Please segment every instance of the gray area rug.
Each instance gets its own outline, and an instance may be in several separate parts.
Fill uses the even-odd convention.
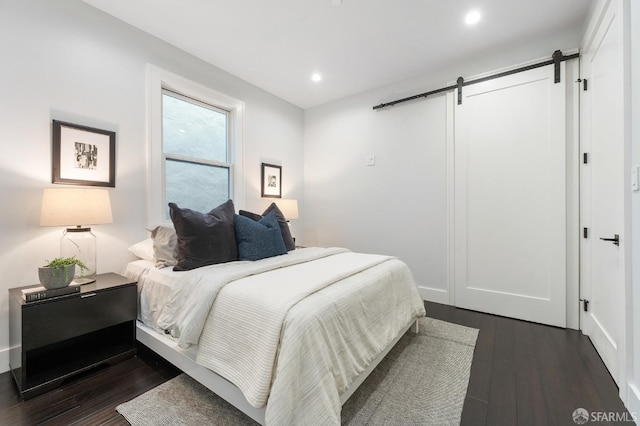
[[[420,334],[407,333],[364,382],[342,408],[342,424],[347,425],[382,425],[399,424],[432,425],[459,425],[469,380],[470,371],[478,330],[429,318],[424,318],[420,320]],[[118,406],[117,410],[134,426],[169,425],[256,425],[254,421],[186,375],[182,374],[134,399]]]

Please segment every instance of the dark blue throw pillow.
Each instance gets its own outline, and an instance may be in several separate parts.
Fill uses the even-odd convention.
[[[235,233],[238,249],[238,254],[239,260],[256,260],[286,254],[287,250],[282,237],[279,225],[274,212],[271,212],[257,221],[241,215],[234,215],[234,223]]]
[[[239,214],[257,221],[264,216],[271,212],[275,212],[275,217],[279,223],[281,234],[283,238],[284,243],[288,251],[291,251],[295,249],[295,242],[291,234],[287,220],[284,215],[275,202],[273,202],[263,213],[261,217],[261,215],[243,210],[239,210]]]

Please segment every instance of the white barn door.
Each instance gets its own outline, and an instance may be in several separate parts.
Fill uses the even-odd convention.
[[[565,102],[565,66],[561,63],[561,83],[554,83],[554,66],[547,66],[464,87],[461,105],[455,105],[454,192],[454,270],[455,305],[464,308],[562,327],[566,325],[566,267]]]

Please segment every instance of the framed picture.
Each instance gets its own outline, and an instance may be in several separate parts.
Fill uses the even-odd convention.
[[[53,120],[52,139],[52,183],[97,186],[115,187],[115,143],[116,133],[114,132]]]
[[[269,198],[281,198],[282,192],[282,183],[281,179],[282,167],[280,166],[262,163],[261,168],[261,196]]]

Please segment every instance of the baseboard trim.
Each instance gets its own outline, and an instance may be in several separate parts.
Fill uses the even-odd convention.
[[[438,303],[445,304],[449,305],[449,292],[445,290],[440,289],[436,289],[422,286],[418,286],[419,291],[423,299],[423,300]]]
[[[629,412],[635,417],[635,421],[637,425],[640,425],[640,389],[633,384],[628,383],[627,388],[627,397],[626,406]]]
[[[7,348],[0,350],[0,374],[6,372],[10,370],[9,361],[10,363],[10,348]]]

